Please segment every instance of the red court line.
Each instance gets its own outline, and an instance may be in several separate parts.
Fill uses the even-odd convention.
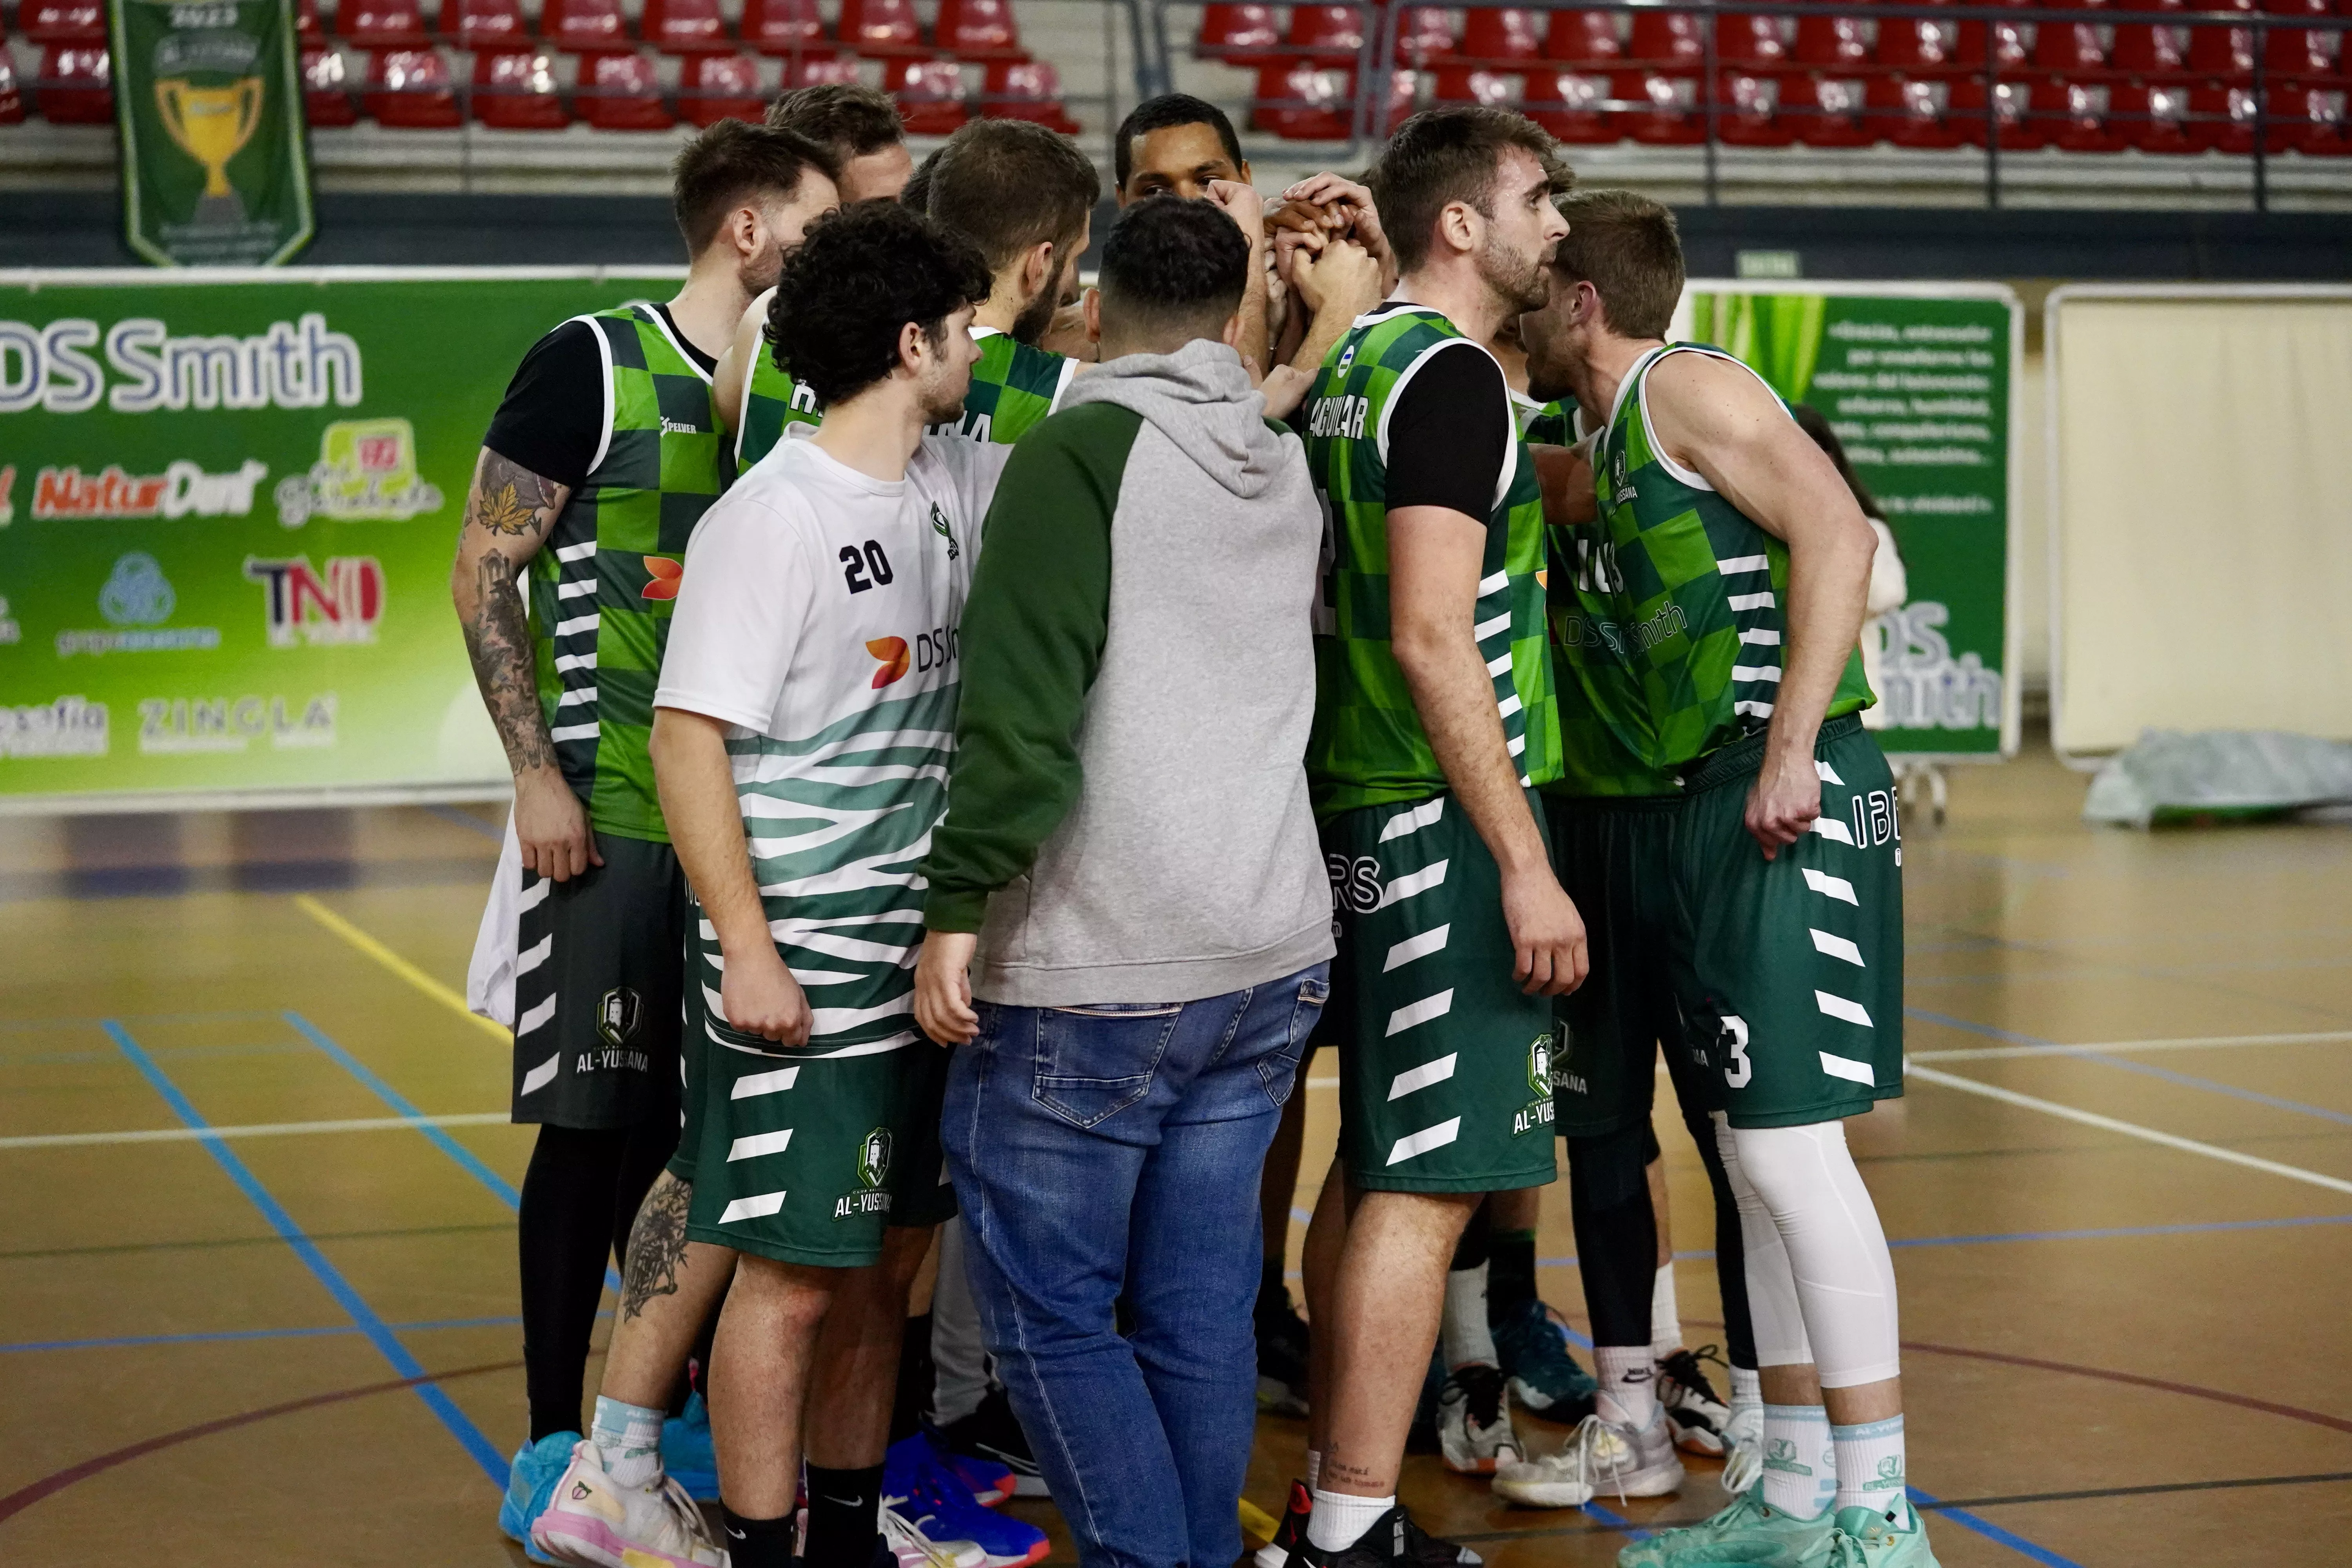
[[[1905,1350],[1972,1359],[2109,1381],[2212,1401],[2319,1426],[2341,1432],[2352,1433],[2352,1420],[2250,1396],[2139,1374],[1999,1352],[1917,1342],[1902,1342]]]
[[[312,1395],[202,1423],[146,1439],[76,1464],[0,1498],[0,1522],[75,1483],[153,1452],[201,1437],[297,1412],[381,1394],[406,1390],[420,1384],[520,1367],[521,1361],[509,1361],[378,1383]]]

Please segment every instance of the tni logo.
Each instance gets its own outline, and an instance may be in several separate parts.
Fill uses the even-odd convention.
[[[373,557],[329,557],[322,571],[314,570],[305,555],[287,560],[247,559],[244,575],[264,587],[267,632],[269,645],[278,647],[373,642],[384,606],[383,576],[379,562]]]

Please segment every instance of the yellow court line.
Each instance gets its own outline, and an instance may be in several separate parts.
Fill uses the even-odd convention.
[[[1245,1498],[1239,1500],[1239,1516],[1244,1531],[1263,1541],[1271,1542],[1278,1529],[1277,1521]]]
[[[502,1043],[511,1043],[511,1031],[506,1026],[471,1011],[462,994],[437,980],[308,894],[297,894],[292,902],[313,920],[428,996],[493,1035]]]
[[[512,1116],[507,1111],[426,1116],[356,1119],[194,1128],[174,1128],[0,1137],[0,1151],[83,1146],[387,1131],[431,1127],[466,1127],[509,1124]]]

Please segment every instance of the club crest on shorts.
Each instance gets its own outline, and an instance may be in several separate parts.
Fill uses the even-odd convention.
[[[1552,1034],[1548,1031],[1536,1037],[1528,1047],[1527,1082],[1535,1098],[1514,1114],[1514,1136],[1521,1135],[1538,1127],[1549,1127],[1556,1120],[1552,1094],[1552,1064],[1555,1041]]]
[[[597,1031],[609,1046],[619,1047],[627,1045],[639,1027],[643,1011],[641,998],[635,991],[627,987],[616,987],[604,994],[598,1005]]]
[[[860,1189],[837,1197],[833,1216],[836,1220],[872,1215],[888,1215],[891,1205],[891,1194],[882,1187],[887,1179],[893,1154],[893,1136],[887,1128],[878,1126],[868,1132],[858,1145],[857,1169]]]

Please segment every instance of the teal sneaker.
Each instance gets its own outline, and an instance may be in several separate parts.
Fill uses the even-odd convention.
[[[1832,1568],[1940,1568],[1928,1545],[1924,1520],[1916,1508],[1906,1508],[1911,1519],[1907,1529],[1897,1529],[1885,1515],[1866,1507],[1853,1506],[1837,1511],[1834,1544],[1828,1562]]]
[[[664,1421],[660,1441],[660,1454],[664,1471],[685,1489],[690,1499],[698,1502],[717,1501],[719,1492],[708,1406],[700,1392],[691,1393],[680,1415]]]
[[[1702,1565],[1736,1564],[1758,1568],[1830,1568],[1837,1522],[1828,1510],[1811,1521],[1798,1519],[1765,1503],[1760,1481],[1722,1510],[1696,1525],[1661,1532],[1623,1548],[1618,1558],[1619,1568],[1698,1568]],[[1868,1568],[1881,1568],[1893,1560],[1871,1559]],[[1863,1568],[1858,1558],[1853,1568]]]
[[[1597,1383],[1569,1353],[1566,1340],[1541,1300],[1529,1299],[1489,1323],[1500,1363],[1509,1380],[1510,1392],[1522,1407],[1553,1421],[1574,1424],[1593,1414]]]
[[[499,1514],[498,1526],[504,1534],[521,1544],[527,1557],[537,1563],[554,1563],[559,1561],[532,1542],[531,1526],[550,1506],[555,1487],[571,1462],[574,1447],[583,1440],[578,1432],[554,1433],[518,1449],[511,1461],[509,1483]]]

